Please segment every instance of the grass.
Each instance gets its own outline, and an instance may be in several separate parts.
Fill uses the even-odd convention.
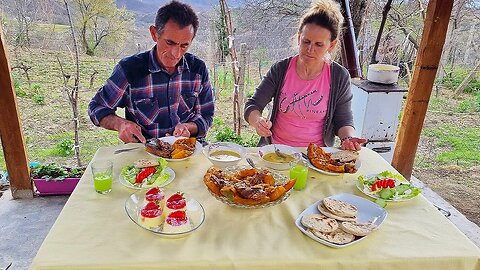
[[[456,164],[465,167],[469,167],[480,164],[480,128],[459,128],[456,126],[449,124],[445,124],[439,127],[424,129],[423,134],[428,137],[435,138],[435,145],[443,149],[446,149],[436,155],[436,161],[442,164]]]

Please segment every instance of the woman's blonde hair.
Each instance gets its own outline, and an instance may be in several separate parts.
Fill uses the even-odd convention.
[[[335,40],[340,36],[344,20],[341,10],[340,4],[333,0],[314,0],[310,8],[306,12],[300,19],[298,30],[299,34],[303,29],[306,24],[315,24],[319,26],[323,27],[327,29],[331,32],[331,41]]]

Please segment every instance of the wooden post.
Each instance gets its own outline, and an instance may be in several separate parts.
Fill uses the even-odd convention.
[[[19,111],[17,105],[15,91],[13,87],[8,58],[5,39],[3,35],[3,30],[0,24],[0,138],[1,140],[10,182],[11,190],[13,198],[33,198],[33,188],[29,173],[29,169],[21,123],[19,116]]]
[[[423,31],[421,43],[418,51],[412,81],[410,85],[408,95],[393,157],[392,164],[405,178],[410,179],[412,172],[415,156],[429,101],[444,44],[450,16],[453,4],[453,0],[431,0],[428,4],[426,18]]]
[[[456,96],[458,94],[463,92],[470,82],[476,75],[476,74],[480,67],[480,60],[465,78],[457,88],[451,96],[452,97]]]

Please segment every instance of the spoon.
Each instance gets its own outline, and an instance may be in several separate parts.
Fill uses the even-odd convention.
[[[251,158],[247,157],[246,160],[249,165],[253,168],[255,168],[255,166],[254,162]]]
[[[280,151],[276,146],[277,145],[273,144],[274,150],[277,155],[282,158],[285,159],[287,158],[287,155],[281,152]]]

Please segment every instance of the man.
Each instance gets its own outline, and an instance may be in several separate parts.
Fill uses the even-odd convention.
[[[213,120],[214,108],[214,95],[209,81],[207,69],[204,62],[195,56],[187,52],[198,29],[198,17],[190,6],[173,0],[159,9],[156,16],[155,25],[151,25],[149,29],[153,40],[156,44],[152,50],[122,59],[116,66],[111,76],[90,102],[88,110],[89,116],[95,125],[119,132],[119,137],[124,143],[135,142],[145,143],[146,139],[167,136],[204,137]],[[125,118],[115,115],[116,107],[126,108]]]

